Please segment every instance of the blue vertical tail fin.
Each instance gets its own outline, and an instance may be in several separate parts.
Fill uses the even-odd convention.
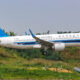
[[[0,27],[0,37],[8,37],[8,36]]]

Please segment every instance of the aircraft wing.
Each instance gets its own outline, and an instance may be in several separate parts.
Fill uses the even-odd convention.
[[[40,44],[44,46],[49,46],[49,47],[53,46],[53,43],[51,42],[49,42],[45,40],[43,40],[35,36],[29,28],[29,30],[33,38]]]

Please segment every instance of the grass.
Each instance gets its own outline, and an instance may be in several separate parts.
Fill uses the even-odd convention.
[[[0,79],[24,79],[39,80],[56,80],[54,79],[59,80],[59,79],[70,80],[80,80],[80,74],[74,71],[73,70],[74,67],[78,65],[79,67],[80,65],[80,64],[77,64],[80,62],[73,60],[75,61],[69,60],[67,62],[59,61],[48,60],[39,58],[38,59],[36,58],[32,59],[28,59],[28,60],[25,58],[23,58],[15,54],[16,53],[18,52],[14,52],[12,49],[11,52],[12,54],[9,53],[5,50],[7,49],[0,48]],[[48,68],[61,68],[66,69],[71,71],[72,73],[59,72],[53,71],[48,70]]]
[[[63,79],[68,80],[73,79],[71,80],[76,80],[80,79],[80,75],[79,75],[72,73],[73,74],[69,73],[62,73],[54,72],[47,70],[46,71],[42,70],[31,70],[21,69],[15,68],[17,69],[12,69],[8,68],[10,69],[5,68],[1,68],[0,66],[0,71],[1,69],[0,74],[0,78],[2,79],[6,78],[7,79],[14,79],[12,78],[20,79],[20,78],[24,79],[22,78],[27,79],[42,79],[40,80],[49,79]]]
[[[47,79],[45,80],[54,79],[58,79],[71,80],[69,79],[76,80],[80,80],[80,74],[77,73],[72,70],[73,67],[69,64],[65,62],[59,61],[54,61],[42,59],[37,59],[27,60],[20,57],[16,57],[18,58],[9,58],[1,59],[0,62],[1,62],[0,65],[0,79],[29,79],[38,80],[36,79],[40,80],[44,80]],[[43,66],[44,68],[45,66],[50,67],[55,67],[53,68],[57,67],[60,68],[61,66],[65,69],[68,69],[72,71],[72,73],[67,73],[57,72],[53,71],[55,72],[47,70],[43,70]],[[31,68],[33,69],[28,69]]]
[[[72,79],[76,80],[77,79],[78,80],[80,76],[80,75],[73,73],[62,73],[54,72],[47,70],[29,70],[25,68],[19,69],[21,68],[9,68],[11,67],[7,68],[5,67],[7,66],[2,66],[4,65],[0,66],[0,78],[2,79],[6,78],[7,79],[11,79],[16,78],[16,79],[20,78],[24,78],[24,79],[28,78],[37,79],[48,79],[46,78],[54,79],[52,78],[57,79],[55,78],[60,79],[66,79],[67,80]]]

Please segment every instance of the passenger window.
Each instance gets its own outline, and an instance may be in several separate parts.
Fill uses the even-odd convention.
[[[73,34],[73,38],[76,38],[75,34],[74,36]]]
[[[72,35],[69,35],[70,40],[72,37]]]
[[[66,37],[67,38],[68,38],[67,34]]]
[[[79,38],[79,35],[75,36],[78,38]]]

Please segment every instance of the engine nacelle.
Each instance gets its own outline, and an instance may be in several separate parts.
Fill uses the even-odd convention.
[[[34,45],[33,48],[41,48],[41,45]]]
[[[52,48],[56,51],[63,51],[65,48],[65,44],[63,43],[55,43]]]

